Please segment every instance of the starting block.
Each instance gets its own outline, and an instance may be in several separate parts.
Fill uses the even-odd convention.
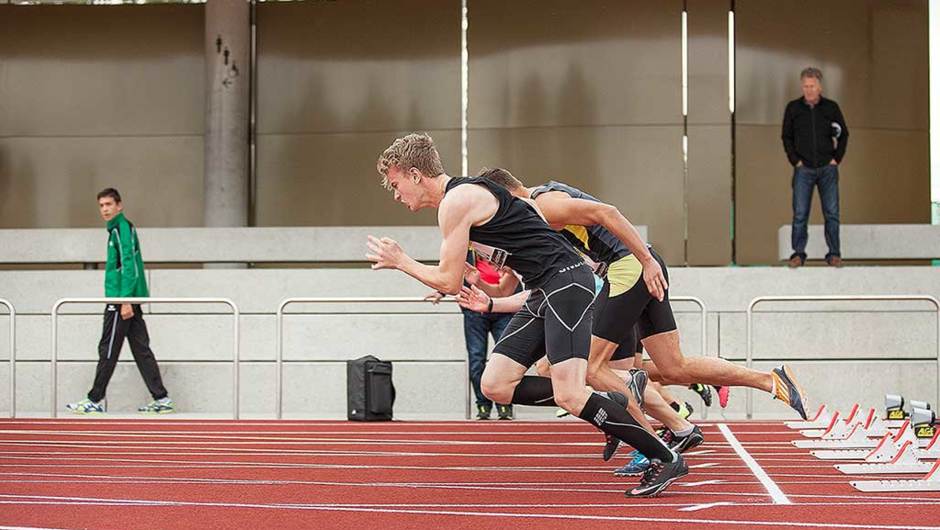
[[[826,429],[831,419],[832,415],[827,409],[826,405],[821,405],[820,407],[812,418],[806,421],[793,421],[785,422],[785,424],[788,428],[801,430],[808,429]]]
[[[934,437],[937,431],[936,426],[936,416],[934,411],[930,409],[930,405],[926,403],[917,403],[926,405],[926,409],[915,405],[916,402],[912,401],[912,409],[910,419],[916,437],[920,439],[929,439]]]
[[[847,474],[887,474],[924,473],[929,472],[934,464],[921,462],[915,454],[914,446],[907,440],[889,461],[882,463],[842,464],[833,466],[838,470]],[[887,436],[881,443],[888,445],[894,445],[887,442]],[[881,445],[872,452],[872,455],[880,451]]]
[[[908,416],[904,409],[905,401],[903,396],[892,394],[885,394],[885,401],[886,415],[885,419],[890,420],[905,420]]]
[[[858,490],[865,492],[901,492],[940,491],[940,460],[938,460],[921,480],[891,480],[869,481],[851,481],[850,484]]]
[[[829,438],[809,440],[796,440],[792,442],[795,447],[806,449],[870,449],[877,446],[877,442],[873,439],[869,438],[862,424],[856,424],[841,438]]]

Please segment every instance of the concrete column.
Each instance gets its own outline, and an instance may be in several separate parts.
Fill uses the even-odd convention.
[[[250,6],[248,0],[207,0],[205,10],[206,116],[205,138],[204,215],[205,226],[246,226],[248,221],[249,189],[249,141],[250,79],[249,64],[250,42]]]

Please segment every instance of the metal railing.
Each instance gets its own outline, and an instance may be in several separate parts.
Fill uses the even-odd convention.
[[[360,303],[430,303],[427,299],[415,297],[297,297],[284,299],[277,308],[276,319],[276,418],[281,420],[283,405],[283,321],[284,309],[289,305],[297,303],[353,304]],[[469,362],[465,358],[464,362],[468,377],[464,377],[464,392],[466,403],[466,415],[469,419],[470,410],[469,399]],[[455,302],[454,298],[444,298],[440,302]],[[453,315],[454,313],[441,312],[441,314]],[[290,313],[294,314],[305,314],[303,313]]]
[[[239,327],[240,313],[235,303],[227,298],[116,298],[99,297],[95,298],[65,298],[57,300],[51,310],[51,337],[52,341],[51,360],[51,414],[53,418],[57,417],[57,364],[58,360],[57,327],[60,306],[75,303],[135,304],[171,303],[186,304],[224,303],[231,308],[234,319],[233,333],[234,333],[232,362],[233,366],[233,419],[239,419]]]
[[[10,372],[9,376],[10,382],[10,418],[15,418],[15,401],[16,397],[15,392],[16,381],[15,376],[15,326],[16,312],[14,306],[8,301],[4,299],[0,299],[0,305],[4,306],[8,309],[10,322],[10,332],[9,330],[10,342],[9,356]]]
[[[809,301],[813,302],[820,301],[927,301],[934,305],[937,316],[937,377],[938,382],[937,395],[938,403],[940,403],[940,301],[935,297],[927,295],[808,295],[806,296],[760,296],[751,300],[747,307],[746,318],[746,366],[752,369],[753,361],[753,308],[761,302],[774,301]],[[746,418],[751,419],[753,415],[753,389],[748,388],[746,394]]]

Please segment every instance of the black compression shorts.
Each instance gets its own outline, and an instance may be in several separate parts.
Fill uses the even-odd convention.
[[[541,287],[531,292],[523,308],[513,316],[493,351],[506,356],[526,367],[530,366],[547,353],[550,364],[556,364],[571,358],[587,359],[589,355],[596,289],[594,278],[590,268],[584,263],[564,268]]]

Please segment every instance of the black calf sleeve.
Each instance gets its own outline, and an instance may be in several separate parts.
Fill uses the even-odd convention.
[[[665,462],[673,462],[676,454],[657,437],[638,424],[636,420],[622,407],[613,401],[593,392],[578,417],[596,426],[601,430],[619,439],[625,443],[633,447],[649,459],[655,458]]]
[[[515,388],[512,399],[513,404],[536,406],[557,406],[554,400],[552,384],[550,378],[535,376],[523,376],[522,380]]]

